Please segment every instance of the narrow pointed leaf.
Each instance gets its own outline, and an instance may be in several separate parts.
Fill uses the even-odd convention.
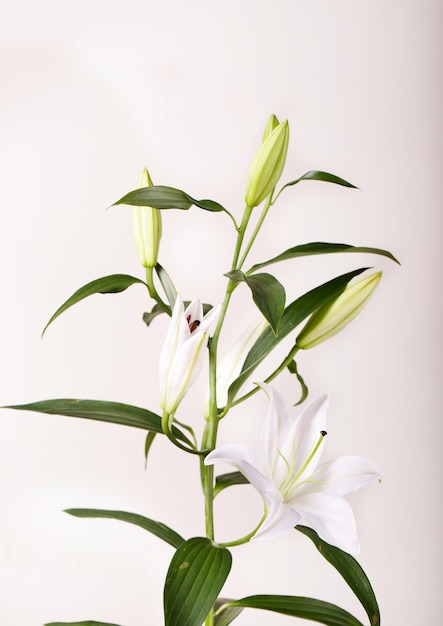
[[[296,362],[293,360],[287,367],[290,372],[296,375],[298,381],[301,387],[301,396],[297,403],[294,406],[300,405],[305,401],[308,396],[309,392],[308,388],[303,378],[298,371]]]
[[[251,290],[254,302],[262,314],[269,323],[275,335],[278,335],[278,326],[284,311],[285,307],[286,294],[283,286],[276,278],[269,274],[265,273],[261,273],[246,278],[246,282]]]
[[[88,621],[74,622],[53,622],[45,624],[44,626],[119,626],[116,624],[112,623],[87,620]]]
[[[215,201],[207,199],[198,200],[181,190],[167,186],[152,186],[134,190],[125,195],[112,205],[114,206],[122,204],[140,206],[149,206],[158,209],[176,209],[187,210],[193,205],[211,212],[223,212],[229,215],[236,226],[234,218],[223,206]]]
[[[238,471],[234,471],[217,476],[214,488],[214,497],[226,488],[234,485],[247,484],[250,482],[247,479],[242,473]]]
[[[96,420],[104,422],[134,427],[163,434],[160,416],[146,409],[121,403],[93,400],[69,399],[53,399],[28,404],[7,406],[3,408],[36,412],[48,414],[52,414]],[[182,441],[192,445],[188,438],[178,429],[173,427],[174,436]]]
[[[142,284],[147,286],[145,282],[129,275],[121,274],[116,274],[103,277],[95,280],[85,285],[78,290],[60,306],[50,319],[44,328],[42,333],[42,337],[50,324],[60,315],[69,308],[87,297],[96,294],[118,293],[123,291],[133,284]]]
[[[160,305],[156,304],[150,312],[145,312],[143,315],[143,321],[145,322],[147,326],[150,326],[151,322],[157,317],[165,312],[163,308]]]
[[[278,335],[278,326],[284,311],[286,294],[283,285],[273,276],[266,273],[256,274],[252,276],[247,276],[239,270],[234,270],[225,274],[227,277],[236,282],[246,282],[252,293],[253,299],[257,307],[270,325],[275,335]]]
[[[291,596],[269,595],[257,595],[230,602],[227,607],[237,607],[261,609],[283,614],[294,617],[298,617],[330,626],[363,626],[361,622],[345,610],[333,604],[312,598]]]
[[[111,624],[108,622],[97,622],[93,620],[86,620],[86,622],[53,622],[43,625],[46,626],[118,626],[118,624]]]
[[[276,337],[270,328],[265,329],[246,357],[241,374],[230,386],[228,393],[228,404],[229,406],[242,386],[256,368],[281,340],[289,334],[307,317],[314,311],[324,304],[333,300],[343,291],[350,280],[369,268],[361,268],[342,275],[304,294],[286,307],[279,324],[279,333]]]
[[[320,553],[341,575],[347,583],[359,600],[367,613],[371,626],[380,626],[380,614],[378,604],[373,589],[367,576],[355,558],[336,547],[332,546],[319,538],[315,531],[305,526],[296,526],[296,529],[311,539]]]
[[[157,434],[151,431],[149,431],[146,437],[144,450],[145,462],[145,470],[147,466],[148,455],[154,440]]]
[[[218,614],[216,612],[214,622],[215,626],[229,626],[239,614],[243,611],[243,607],[228,607],[223,609],[222,613]],[[232,600],[225,598],[218,598],[215,604],[216,611],[221,607]]]
[[[279,194],[287,187],[292,186],[304,180],[311,180],[323,182],[327,182],[347,187],[352,188],[358,189],[358,187],[343,179],[333,174],[322,171],[313,170],[309,171],[299,178],[285,184],[280,190]]]
[[[248,275],[266,266],[283,261],[299,257],[327,254],[340,253],[366,253],[384,256],[398,263],[400,262],[388,251],[380,248],[355,246],[339,243],[311,242],[311,243],[299,245],[291,248],[281,254],[266,261],[255,265],[248,271]]]
[[[201,626],[211,608],[214,604],[223,585],[230,571],[232,559],[229,551],[225,548],[214,545],[209,539],[196,537],[189,540],[177,550],[171,562],[167,573],[164,591],[164,602],[165,626]]]
[[[73,516],[81,518],[93,518],[112,519],[126,522],[140,527],[161,539],[175,548],[179,548],[186,540],[168,526],[164,524],[145,517],[138,514],[130,513],[122,511],[94,509],[72,508],[64,511]]]
[[[161,283],[171,308],[171,315],[172,313],[172,309],[174,305],[177,295],[177,291],[173,282],[169,275],[163,267],[157,262],[155,270]]]

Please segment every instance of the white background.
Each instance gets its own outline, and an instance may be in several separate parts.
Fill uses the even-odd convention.
[[[339,336],[300,357],[299,365],[313,393],[329,392],[332,401],[326,455],[356,454],[371,457],[383,471],[383,481],[352,496],[362,547],[359,559],[374,585],[385,625],[439,624],[441,567],[441,413],[436,391],[441,380],[441,194],[442,138],[441,5],[436,1],[277,0],[128,2],[26,0],[3,6],[0,27],[0,175],[1,179],[0,240],[0,404],[7,405],[59,397],[95,398],[127,402],[158,411],[157,360],[168,320],[159,318],[148,330],[140,318],[149,305],[142,287],[136,285],[122,295],[93,297],[58,318],[41,342],[40,331],[56,308],[81,285],[109,273],[142,274],[132,245],[129,207],[105,208],[135,186],[142,167],[148,165],[155,183],[182,188],[195,197],[213,197],[240,217],[249,165],[270,112],[290,121],[291,141],[283,180],[292,180],[310,169],[328,170],[357,184],[359,191],[309,181],[287,191],[270,215],[250,262],[265,260],[294,245],[319,240],[390,248],[402,262],[401,268],[384,258],[360,255],[292,261],[273,267],[287,288],[288,300],[344,271],[369,264],[385,272],[377,293],[361,316]],[[130,510],[165,522],[187,537],[204,532],[196,462],[157,439],[144,471],[142,431],[72,419],[3,410],[0,417],[0,626],[39,626],[50,621],[103,620],[127,626],[162,624],[162,587],[172,548],[139,529],[115,521],[75,519],[60,511],[73,506]],[[233,598],[261,592],[307,595],[338,603],[366,622],[365,614],[345,584],[305,537],[294,532],[272,542],[257,542],[235,550],[232,573],[222,593]],[[165,214],[161,258],[185,298],[199,297],[214,303],[220,300],[234,236],[228,218],[195,210]],[[260,498],[245,486],[221,495],[217,507],[217,537],[227,541],[251,530],[261,514]],[[220,441],[255,441],[267,407],[263,394],[222,423]],[[247,292],[239,289],[224,340],[227,346],[254,313]],[[204,379],[188,395],[180,413],[199,430]],[[297,619],[246,610],[235,623],[239,626],[299,623]],[[298,393],[293,379],[286,373],[276,385],[294,403]]]

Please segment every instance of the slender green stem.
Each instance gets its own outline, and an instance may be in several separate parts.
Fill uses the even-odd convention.
[[[252,246],[256,238],[265,218],[272,203],[272,194],[270,194],[267,199],[259,219],[256,225],[249,241],[246,247],[238,264],[238,268],[236,269],[241,269]]]
[[[257,532],[262,525],[267,516],[267,512],[265,512],[262,517],[258,525],[249,533],[243,537],[237,540],[231,542],[221,543],[218,545],[225,547],[231,547],[241,545],[246,543],[250,541],[251,539]]]
[[[288,354],[282,362],[263,382],[268,383],[275,379],[291,362],[296,354],[299,350],[299,346],[295,345]],[[239,404],[247,399],[256,393],[259,389],[259,387],[255,387],[250,391],[232,402],[228,409]],[[224,417],[225,413],[223,411],[219,418]]]
[[[209,344],[209,413],[202,439],[201,449],[213,450],[216,445],[219,418],[217,406],[216,385],[216,370],[218,341],[232,294],[237,284],[229,279],[216,328]],[[205,519],[206,535],[209,539],[214,540],[214,517],[213,512],[214,490],[214,469],[212,465],[205,466],[202,458],[200,464],[201,479],[205,502]],[[246,206],[238,232],[231,269],[238,269],[238,261],[245,233],[252,211],[252,207]],[[205,620],[205,626],[214,626],[214,608],[212,608]]]
[[[167,304],[163,301],[157,291],[154,283],[153,274],[153,267],[146,267],[146,282],[150,296],[155,300],[164,311],[170,314],[170,309]]]
[[[177,447],[189,453],[194,454],[205,456],[208,452],[208,450],[199,450],[183,445],[174,435],[172,431],[173,415],[166,412],[163,412],[161,423],[162,429],[164,433],[171,442]]]

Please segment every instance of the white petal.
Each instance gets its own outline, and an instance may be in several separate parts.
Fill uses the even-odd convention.
[[[189,322],[191,323],[195,321],[201,322],[203,318],[203,311],[201,302],[199,299],[195,299],[190,302],[184,313],[185,318],[189,318]]]
[[[261,319],[246,329],[231,346],[217,365],[217,406],[222,407],[226,406],[229,386],[237,377],[240,373],[247,355],[251,347],[267,325],[267,320]]]
[[[312,452],[319,440],[322,431],[326,431],[327,423],[328,396],[322,395],[311,402],[303,411],[297,420],[294,433],[291,433],[291,439],[294,438],[296,449],[296,461],[294,469],[294,475],[299,472]],[[324,442],[324,437],[316,452],[303,471],[303,476],[307,476],[315,470],[321,455]],[[292,445],[292,441],[288,441],[285,446],[285,450],[288,445]]]
[[[335,496],[325,493],[310,493],[296,498],[292,505],[302,516],[303,523],[315,530],[321,539],[332,545],[337,547],[350,554],[357,555],[359,552],[359,543],[357,535],[355,521],[352,509],[349,503],[341,497]]]
[[[263,471],[261,471],[261,460],[256,451],[245,445],[239,444],[232,444],[217,448],[206,456],[204,461],[205,465],[211,465],[218,461],[230,464],[237,468],[248,480],[262,496],[266,492],[271,492],[275,489],[272,483]]]
[[[294,423],[294,418],[291,413],[290,408],[283,397],[279,392],[269,385],[264,383],[258,383],[267,394],[270,400],[268,411],[263,426],[259,446],[260,451],[268,465],[268,471],[278,485],[282,478],[280,468],[281,458],[279,452],[283,446],[288,433]],[[282,470],[284,476],[287,471],[285,467]]]
[[[200,332],[205,332],[207,331],[210,336],[213,331],[221,310],[221,305],[216,305],[206,313],[201,322],[197,330]]]
[[[187,391],[197,378],[201,370],[205,354],[205,349],[207,342],[207,336],[205,332],[204,334],[193,335],[179,346],[169,366],[165,388],[166,402],[168,406],[161,407],[169,413],[174,413],[178,405],[181,401]]]
[[[354,491],[381,478],[380,472],[375,464],[371,461],[365,458],[354,456],[344,456],[323,465],[318,468],[311,478],[313,482],[312,487],[317,491],[326,491],[332,495],[336,495],[340,496]]]
[[[292,529],[300,522],[301,516],[297,511],[293,509],[281,500],[281,493],[279,498],[277,495],[268,493],[264,494],[265,501],[268,509],[268,514],[263,524],[253,538],[258,540],[267,539],[271,539]]]

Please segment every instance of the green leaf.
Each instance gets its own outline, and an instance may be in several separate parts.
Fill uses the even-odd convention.
[[[150,431],[147,434],[145,442],[144,452],[145,458],[145,468],[146,470],[149,452],[157,433]]]
[[[249,483],[248,479],[239,471],[234,471],[217,476],[214,488],[214,497],[226,488],[234,485],[247,484]]]
[[[294,617],[298,617],[321,623],[330,626],[363,626],[361,622],[345,610],[333,604],[311,598],[291,596],[271,595],[257,595],[230,602],[224,606],[231,607],[236,607],[251,608],[267,610],[283,614]]]
[[[117,624],[113,624],[106,622],[102,622],[87,620],[88,621],[74,622],[53,622],[45,624],[44,626],[118,626]]]
[[[98,294],[118,293],[124,291],[130,286],[137,283],[147,286],[145,282],[137,278],[123,274],[116,274],[103,277],[95,280],[85,285],[78,290],[67,300],[60,306],[50,319],[44,328],[42,333],[42,337],[50,324],[60,315],[70,307],[91,295]]]
[[[214,622],[215,626],[229,626],[235,618],[239,616],[243,609],[242,607],[228,607],[223,609],[223,611],[219,615],[215,614]],[[233,600],[226,598],[218,598],[215,604],[215,609],[216,611],[225,604]]]
[[[143,321],[145,322],[148,327],[154,319],[158,316],[166,312],[164,310],[159,304],[155,304],[151,312],[145,312],[143,315]]]
[[[93,400],[67,399],[52,399],[28,404],[7,406],[2,408],[29,411],[89,419],[139,428],[163,434],[161,423],[161,417],[145,409],[121,403]],[[178,429],[173,427],[174,436],[182,441],[192,445],[188,438]]]
[[[155,265],[155,270],[161,283],[164,290],[170,306],[172,311],[177,295],[177,291],[173,282],[169,275],[163,267],[158,263]]]
[[[301,396],[297,403],[296,402],[294,406],[300,405],[305,401],[308,396],[309,392],[308,388],[303,378],[298,371],[296,362],[294,360],[288,364],[287,368],[291,374],[295,374],[299,383],[301,387]]]
[[[368,247],[358,247],[346,244],[338,243],[315,242],[294,246],[281,254],[266,261],[255,265],[247,272],[249,274],[268,265],[298,257],[336,253],[369,253],[384,256],[398,263],[400,262],[388,251],[383,249]]]
[[[274,349],[277,344],[291,332],[307,317],[314,311],[324,304],[333,300],[343,291],[350,280],[369,268],[361,268],[342,275],[306,293],[287,306],[280,321],[278,336],[275,336],[270,328],[265,329],[247,355],[241,374],[231,383],[228,393],[228,407],[242,386],[256,368],[270,352]]]
[[[321,539],[314,530],[304,526],[295,526],[296,529],[311,539],[321,554],[341,575],[347,583],[359,600],[367,613],[371,626],[380,626],[380,612],[374,592],[367,576],[355,558],[336,547],[332,546]]]
[[[229,551],[225,548],[214,545],[209,539],[197,537],[186,541],[174,554],[167,573],[164,591],[164,602],[165,626],[201,626],[204,620],[214,603],[230,571],[232,559]]]
[[[153,520],[137,514],[121,511],[94,509],[72,508],[74,509],[66,509],[64,512],[76,517],[83,518],[101,518],[112,519],[126,522],[140,527],[161,539],[175,548],[179,548],[186,540],[165,524]]]
[[[140,206],[149,206],[158,209],[174,209],[187,210],[193,205],[211,212],[224,212],[230,216],[236,226],[235,219],[223,206],[216,202],[208,199],[198,200],[181,190],[167,186],[150,186],[132,191],[127,194],[114,203],[113,206],[122,204]]]
[[[256,274],[253,276],[247,276],[239,270],[233,270],[225,274],[227,277],[236,282],[246,282],[252,293],[253,299],[257,307],[270,325],[275,335],[278,335],[278,326],[284,311],[286,295],[283,285],[273,276],[266,273]]]
[[[309,171],[299,178],[290,182],[285,184],[281,189],[278,194],[278,195],[287,187],[292,186],[304,180],[310,180],[333,183],[350,188],[358,189],[358,187],[339,177],[333,174],[327,172],[321,171],[312,170]]]

